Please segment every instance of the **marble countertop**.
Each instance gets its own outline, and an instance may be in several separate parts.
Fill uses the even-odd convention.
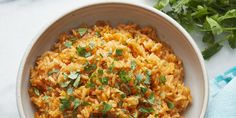
[[[87,3],[85,0],[23,0],[0,0],[0,58],[0,80],[1,78],[0,87],[0,116],[3,118],[17,118],[19,117],[16,104],[16,78],[21,59],[28,45],[38,32],[45,26],[56,18],[62,14],[80,6]],[[218,53],[208,61],[205,61],[206,66],[208,73],[209,79],[214,78],[218,74],[236,65],[236,50],[231,49],[226,43],[226,46]],[[201,50],[205,47],[201,42],[201,35],[193,33],[193,37]],[[153,5],[155,0],[130,0],[130,2],[137,2],[149,5]],[[102,0],[105,1],[112,1],[110,0]],[[96,0],[91,0],[92,2]]]

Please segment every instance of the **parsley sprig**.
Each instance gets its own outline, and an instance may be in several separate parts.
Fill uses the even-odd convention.
[[[157,0],[157,2],[155,6],[154,7],[161,10],[173,18],[189,31],[195,30],[196,31],[203,33],[203,38],[202,40],[205,45],[206,43],[206,48],[202,52],[204,59],[209,59],[215,54],[221,50],[225,41],[227,41],[229,45],[232,49],[236,49],[236,1],[234,0]]]

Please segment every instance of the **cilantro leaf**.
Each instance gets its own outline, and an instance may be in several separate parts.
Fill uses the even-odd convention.
[[[211,44],[215,42],[214,38],[214,34],[213,36],[212,32],[205,32],[203,36],[203,39],[202,40],[204,43]]]
[[[222,27],[218,24],[219,23],[210,17],[206,17],[206,20],[211,29],[213,34],[218,35],[222,33],[223,31]]]
[[[150,75],[151,77],[151,71],[150,70],[146,70],[146,78],[144,82],[146,84],[150,84],[151,80]]]
[[[64,88],[68,86],[69,85],[71,81],[70,80],[62,83],[60,83],[60,87]]]
[[[166,77],[162,75],[160,77],[160,82],[161,84],[165,84],[166,80]]]
[[[116,49],[116,54],[117,56],[121,56],[123,52],[123,50],[121,49]]]
[[[106,77],[104,77],[100,79],[100,82],[103,84],[107,85],[108,83],[108,79],[110,78]]]
[[[103,73],[104,73],[102,69],[98,69],[98,73],[99,75],[103,75]]]
[[[72,46],[72,42],[71,41],[67,41],[63,44],[68,48],[70,48]]]
[[[73,82],[73,87],[76,87],[74,88],[78,87],[78,86],[80,83],[80,77],[81,79],[80,75],[78,75],[74,83]]]
[[[103,107],[102,112],[105,113],[111,110],[112,108],[113,107],[109,104],[104,102],[103,105]]]
[[[61,98],[60,101],[61,105],[60,103],[60,110],[63,111],[69,108],[70,107],[70,103],[68,99],[66,98]]]
[[[78,72],[71,72],[69,76],[68,74],[68,78],[72,79],[73,80],[77,78],[79,74]]]
[[[222,48],[222,45],[218,44],[220,43],[216,43],[207,48],[203,51],[202,52],[204,59],[208,59],[216,53]]]
[[[134,70],[135,70],[136,66],[136,62],[135,61],[131,61],[131,69]]]
[[[233,32],[229,35],[227,36],[228,42],[231,48],[234,49],[236,48],[236,31]]]
[[[77,97],[73,102],[74,106],[74,110],[78,108],[77,107],[81,104],[81,102]]]
[[[78,28],[77,31],[80,35],[81,36],[82,36],[86,33],[88,29],[86,28]]]
[[[164,8],[169,4],[169,0],[158,0],[157,5],[156,3],[154,7],[160,10]]]
[[[150,96],[149,96],[147,100],[150,104],[154,104],[155,100],[155,96],[153,91]]]
[[[49,76],[55,73],[58,73],[60,71],[58,69],[54,69],[48,72],[48,76]]]
[[[145,113],[151,113],[155,111],[153,110],[155,109],[151,108],[140,107],[139,110],[140,112]]]
[[[142,74],[137,74],[136,76],[136,80],[139,82],[141,82],[143,77]]]
[[[84,67],[84,71],[88,73],[90,73],[96,70],[97,66],[96,64],[88,64]]]
[[[71,87],[67,89],[67,94],[70,95],[73,93],[73,88]]]
[[[40,93],[38,89],[34,87],[33,89],[34,93],[38,96],[40,96]]]
[[[167,100],[167,105],[169,109],[173,109],[175,106],[172,102],[168,101]]]
[[[128,73],[126,71],[122,70],[118,73],[120,80],[121,78],[122,82],[126,83],[130,81],[131,79],[128,75]]]
[[[77,53],[78,55],[83,57],[87,57],[91,56],[91,53],[87,51],[85,47],[82,47],[78,46],[77,49]]]

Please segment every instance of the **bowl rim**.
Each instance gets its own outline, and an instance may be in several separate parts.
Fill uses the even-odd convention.
[[[26,60],[32,48],[37,41],[44,32],[55,23],[61,19],[65,16],[75,11],[80,9],[97,5],[103,5],[116,4],[120,4],[132,6],[141,8],[157,14],[162,17],[166,20],[171,24],[177,28],[186,38],[189,42],[196,53],[197,56],[200,64],[203,75],[205,92],[204,95],[204,99],[202,108],[200,116],[200,118],[204,118],[206,111],[207,106],[208,104],[209,88],[209,84],[207,76],[207,72],[205,66],[203,57],[197,45],[193,39],[187,31],[176,21],[170,17],[166,14],[150,6],[138,3],[133,3],[126,1],[99,1],[97,2],[89,2],[85,4],[75,8],[63,13],[63,14],[46,24],[39,32],[33,39],[28,46],[21,60],[17,75],[16,86],[16,99],[19,116],[22,118],[26,118],[25,114],[24,113],[21,95],[22,85],[22,76],[25,65]]]

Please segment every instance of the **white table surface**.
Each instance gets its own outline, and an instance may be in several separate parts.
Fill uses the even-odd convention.
[[[19,117],[16,104],[16,79],[18,68],[20,64],[21,59],[28,45],[38,32],[49,23],[64,13],[70,10],[78,7],[84,4],[86,4],[86,0],[0,0],[0,81],[0,118],[17,118]],[[226,43],[226,46],[217,54],[208,61],[205,61],[206,67],[208,72],[209,80],[228,69],[236,65],[236,50],[230,49]],[[197,34],[192,34],[200,49],[203,49],[204,46],[201,42],[201,35]],[[132,0],[129,2],[137,2],[149,5],[153,5],[155,0]],[[112,1],[110,0],[102,0],[105,1]],[[92,1],[98,1],[96,0],[89,0]]]

